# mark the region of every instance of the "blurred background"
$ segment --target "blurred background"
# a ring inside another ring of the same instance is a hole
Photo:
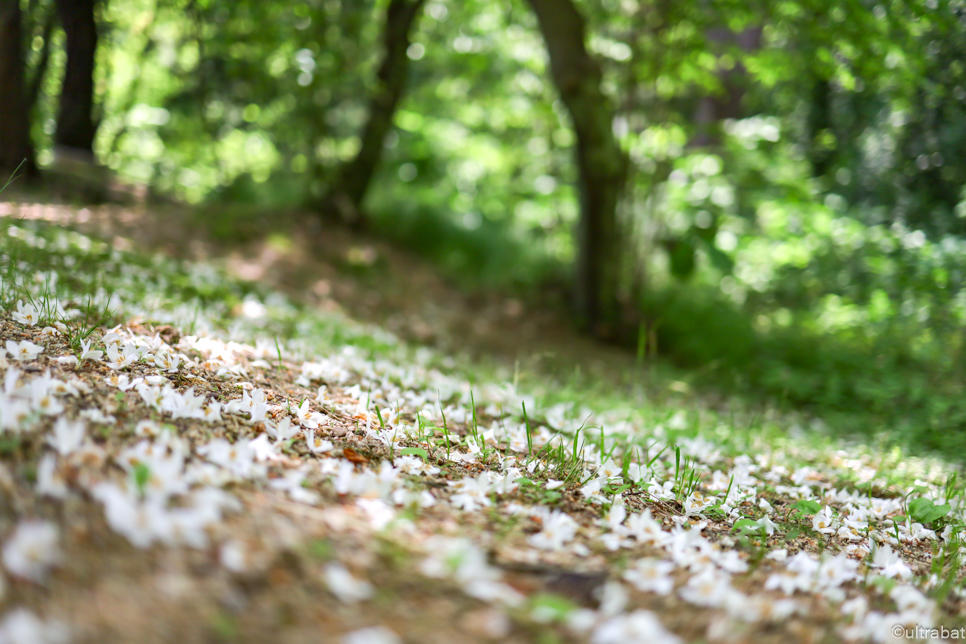
[[[186,205],[213,233],[232,240],[265,229],[281,212],[377,238],[427,259],[460,288],[501,293],[531,307],[552,308],[562,323],[623,350],[642,365],[665,363],[688,374],[688,383],[811,414],[846,432],[888,432],[915,446],[966,459],[964,320],[966,311],[966,3],[959,0],[458,0],[0,0],[0,186],[16,172],[13,188],[79,199]]]

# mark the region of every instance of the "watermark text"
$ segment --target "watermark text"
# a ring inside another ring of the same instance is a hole
[[[897,639],[922,640],[961,640],[966,641],[966,627],[954,628],[949,628],[944,626],[932,627],[928,627],[920,625],[906,626],[899,624],[892,626],[892,636]]]

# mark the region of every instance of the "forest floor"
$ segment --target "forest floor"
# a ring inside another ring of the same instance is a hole
[[[286,215],[216,235],[184,209],[0,203],[0,339],[4,380],[0,400],[0,642],[528,642],[823,641],[963,638],[966,612],[962,559],[966,529],[964,485],[953,466],[864,445],[839,443],[778,413],[753,414],[690,392],[686,379],[581,338],[548,306],[531,306],[498,294],[466,294],[439,278],[430,267],[379,242]]]

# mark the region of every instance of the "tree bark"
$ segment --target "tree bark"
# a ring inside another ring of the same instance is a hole
[[[55,145],[70,149],[71,154],[86,156],[93,162],[93,144],[97,127],[93,118],[94,84],[93,80],[97,42],[97,31],[94,13],[95,0],[56,0],[57,11],[65,33],[67,59],[60,99],[60,108],[54,140]]]
[[[571,0],[529,0],[547,45],[553,80],[570,115],[576,138],[576,159],[579,177],[580,213],[578,225],[578,252],[574,295],[577,315],[581,325],[600,336],[613,336],[618,330],[620,311],[618,299],[622,251],[618,229],[617,209],[625,185],[626,159],[614,136],[612,126],[614,114],[609,101],[600,88],[602,75],[600,67],[585,48],[585,21]]]
[[[407,50],[411,44],[410,31],[425,0],[391,0],[387,10],[383,34],[384,54],[377,76],[377,86],[369,102],[367,120],[360,138],[360,148],[355,157],[340,168],[322,202],[323,213],[333,213],[357,228],[364,227],[365,219],[362,210],[362,204],[381,157],[385,137],[391,128],[396,107],[404,92],[408,77],[409,65]]]
[[[21,28],[21,16],[19,0],[0,0],[0,188],[4,185],[18,167],[27,174],[34,174],[36,170],[33,151],[29,134],[29,115],[26,103]]]

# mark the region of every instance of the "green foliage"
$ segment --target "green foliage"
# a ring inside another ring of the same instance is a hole
[[[925,498],[916,498],[908,502],[908,512],[913,521],[924,524],[930,524],[946,516],[951,510],[951,506],[946,503],[935,505],[932,500]]]
[[[428,460],[428,453],[425,449],[421,448],[411,447],[407,447],[400,450],[400,454],[404,456],[409,455],[419,456],[418,457],[424,460]]]
[[[565,278],[561,266],[539,241],[517,232],[504,222],[482,220],[473,230],[462,222],[456,222],[444,210],[404,203],[392,206],[388,203],[382,204],[380,196],[374,196],[372,227],[374,231],[434,262],[448,275],[472,286],[514,287],[532,292],[536,286],[562,282]]]
[[[763,526],[759,525],[757,521],[745,518],[735,521],[732,527],[732,532],[737,532],[739,537],[739,538],[758,537],[763,537],[765,534],[765,530]]]
[[[577,609],[577,606],[569,599],[560,595],[551,593],[537,593],[529,600],[530,610],[534,613],[539,614],[542,622],[564,622],[570,613]]]
[[[818,502],[811,500],[799,500],[792,507],[803,515],[810,516],[816,514],[821,511],[822,507]]]
[[[138,491],[142,495],[145,493],[146,487],[150,479],[151,475],[150,469],[143,463],[136,463],[133,468],[133,472],[134,482]]]
[[[716,261],[710,246],[694,245],[694,268],[685,276],[656,254],[650,260],[651,287],[643,296],[641,308],[647,327],[655,330],[658,348],[682,366],[696,370],[692,381],[719,386],[726,382],[735,389],[814,414],[837,429],[882,433],[892,439],[961,458],[966,452],[966,405],[962,404],[964,355],[960,330],[966,321],[966,248],[961,239],[948,235],[937,241],[904,225],[876,223],[868,211],[852,207],[838,194],[824,191],[790,142],[784,139],[777,119],[753,118],[729,123],[719,155],[698,152],[676,157],[666,181],[658,185],[659,212],[666,222],[665,238],[690,238],[696,229],[714,230],[714,249],[728,249],[731,266]]]

